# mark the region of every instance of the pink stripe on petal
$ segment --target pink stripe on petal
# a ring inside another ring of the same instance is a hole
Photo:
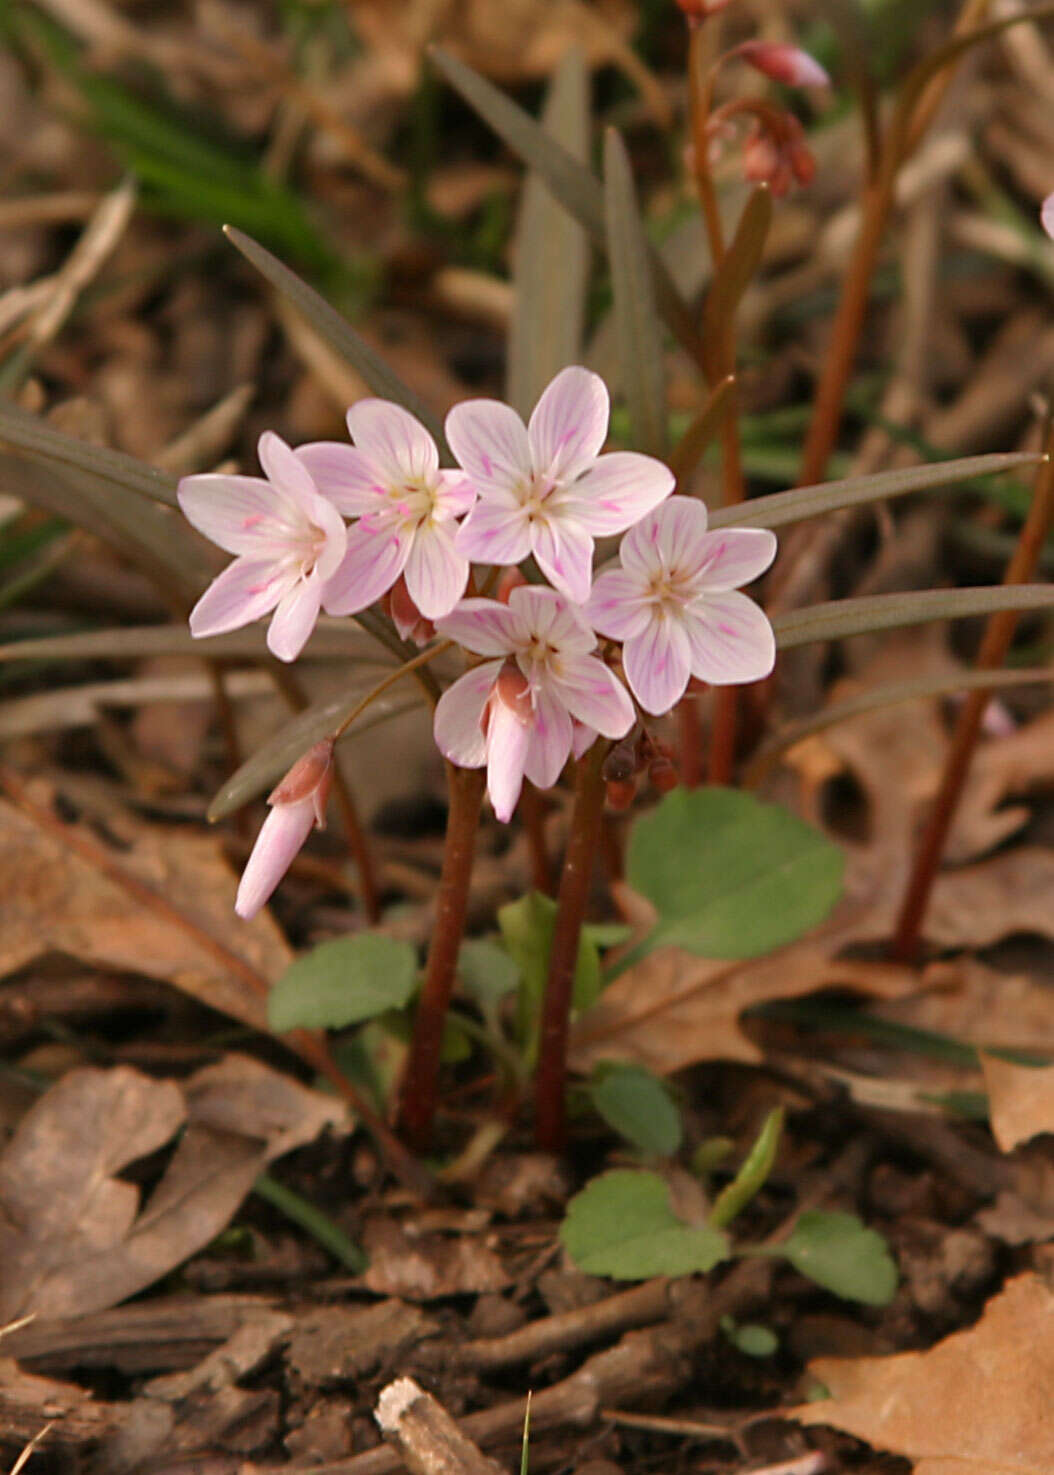
[[[347,516],[360,516],[370,511],[387,498],[387,488],[377,480],[377,468],[371,460],[355,447],[336,442],[314,442],[298,447],[295,453],[308,469],[319,492]]]
[[[616,452],[601,456],[596,462],[571,488],[572,500],[569,507],[583,528],[596,537],[616,534],[630,527],[671,495],[675,485],[673,474],[663,463],[651,457],[631,452]]]
[[[555,517],[543,519],[539,517],[530,526],[531,548],[539,567],[556,589],[575,604],[583,604],[588,600],[591,588],[594,545],[592,537],[569,517]]]
[[[535,690],[535,720],[530,732],[530,739],[525,766],[526,776],[538,787],[544,789],[552,787],[557,781],[570,755],[573,737],[571,717],[557,696],[545,685]]]
[[[459,528],[456,537],[456,546],[465,557],[481,563],[503,566],[517,565],[530,554],[530,537],[526,514],[519,510],[480,500],[475,505]]]
[[[616,739],[623,737],[635,722],[635,711],[630,697],[612,672],[598,658],[587,656],[565,659],[563,674],[559,682],[552,683],[571,715],[580,722],[609,738]]]
[[[745,683],[762,679],[771,673],[775,659],[775,643],[771,625],[761,608],[745,595],[734,591],[704,595],[685,612],[685,627],[691,646],[692,674],[701,680],[716,685]]]
[[[563,651],[585,653],[596,647],[596,639],[581,606],[570,603],[555,590],[535,585],[531,586],[524,585],[512,591],[509,597],[509,607],[522,617],[526,628],[539,640],[544,640]]]
[[[195,605],[190,616],[190,629],[193,636],[199,638],[225,633],[252,623],[271,611],[298,576],[276,568],[274,564],[238,558],[217,576]]]
[[[522,482],[530,477],[532,468],[526,428],[514,410],[498,401],[486,399],[474,399],[455,405],[448,414],[445,425],[447,439],[457,461],[475,485],[481,497],[488,498],[496,494],[508,502]]]
[[[770,530],[757,528],[731,528],[705,534],[699,546],[700,560],[692,580],[700,590],[719,592],[735,589],[756,579],[771,565],[777,550],[777,539]]]
[[[347,412],[348,429],[357,448],[379,467],[389,483],[398,483],[410,478],[427,477],[437,470],[439,463],[438,451],[432,438],[416,418],[401,406],[379,398],[367,398],[357,402]]]
[[[691,671],[691,650],[687,634],[679,622],[672,619],[655,618],[642,634],[626,641],[623,650],[623,666],[629,686],[644,709],[653,715],[662,715],[669,711],[684,694]]]
[[[529,634],[523,619],[513,609],[496,600],[483,598],[464,599],[447,615],[436,621],[437,632],[445,638],[453,639],[467,649],[483,656],[508,655],[528,642]]]
[[[259,437],[258,452],[260,463],[270,481],[304,511],[318,492],[306,466],[280,436],[272,431],[266,431]]]
[[[487,662],[469,671],[444,692],[436,708],[433,727],[436,744],[446,758],[460,767],[481,768],[486,760],[486,740],[482,727],[483,715],[503,664],[501,660]]]
[[[203,474],[181,478],[177,493],[178,501],[185,518],[202,534],[227,552],[239,555],[254,554],[258,559],[267,557],[276,549],[285,549],[280,530],[297,516],[297,509],[264,479],[240,475]]]
[[[469,568],[468,561],[455,549],[453,537],[442,525],[424,523],[414,534],[404,572],[410,596],[423,615],[432,620],[449,614],[463,594],[467,583]]]
[[[376,530],[368,529],[362,521],[351,528],[347,536],[347,550],[339,567],[323,586],[322,601],[327,613],[334,615],[353,614],[370,606],[390,588],[402,572],[410,552],[410,538],[393,532],[378,521]]]
[[[558,373],[542,394],[530,418],[528,430],[532,461],[536,470],[558,481],[572,480],[591,465],[601,450],[607,435],[610,407],[607,389],[599,376],[580,366],[570,366]]]
[[[651,605],[647,584],[637,577],[621,569],[607,569],[597,576],[588,602],[585,607],[586,616],[596,631],[612,639],[623,640],[639,635],[647,628],[651,618]]]

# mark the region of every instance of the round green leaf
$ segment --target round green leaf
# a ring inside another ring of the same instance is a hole
[[[638,1065],[615,1063],[600,1066],[590,1087],[593,1107],[606,1123],[642,1152],[650,1156],[671,1156],[677,1152],[682,1138],[682,1126],[680,1114],[665,1084],[648,1070]]]
[[[593,1180],[571,1200],[559,1236],[575,1264],[586,1273],[631,1280],[663,1275],[678,1276],[710,1269],[728,1256],[728,1237],[709,1226],[693,1227],[682,1222],[671,1210],[667,1185],[656,1173],[616,1169]]]
[[[631,834],[627,858],[627,877],[632,887],[654,903],[660,918],[650,941],[652,945],[673,944],[708,957],[734,959],[763,955],[799,936],[823,920],[840,895],[844,858],[839,848],[783,808],[761,802],[749,794],[720,788],[679,789],[667,795],[654,811],[637,821]]]
[[[807,1211],[799,1217],[790,1236],[778,1249],[800,1273],[842,1298],[878,1306],[888,1304],[895,1293],[898,1280],[897,1268],[881,1235],[865,1226],[856,1216],[845,1212]]]
[[[417,979],[417,958],[412,945],[369,933],[325,942],[294,962],[272,990],[267,1004],[270,1027],[279,1033],[297,1028],[338,1029],[405,1006],[414,993]]]

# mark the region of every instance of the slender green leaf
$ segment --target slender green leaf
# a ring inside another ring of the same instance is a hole
[[[669,462],[678,484],[678,491],[683,492],[709,446],[719,432],[728,407],[728,397],[736,392],[736,376],[728,375],[712,388],[703,406],[689,424],[675,448]],[[712,526],[718,525],[716,512],[710,520]],[[739,509],[727,509],[730,513]]]
[[[608,1125],[641,1152],[651,1157],[671,1157],[679,1150],[682,1138],[681,1114],[665,1083],[650,1071],[640,1065],[618,1062],[605,1062],[598,1066],[589,1085],[589,1093],[594,1109]]]
[[[777,615],[772,622],[778,648],[787,649],[814,642],[838,639],[879,630],[909,626],[938,620],[988,614],[1006,610],[1048,609],[1054,606],[1054,585],[1028,584],[890,594],[835,601]]]
[[[416,989],[418,966],[415,950],[409,943],[366,932],[322,943],[290,965],[268,996],[268,1017],[271,1028],[279,1033],[299,1028],[320,1029],[340,1029],[406,1006]]]
[[[561,206],[533,168],[528,174],[523,193],[516,239],[513,310],[509,331],[507,396],[510,404],[526,419],[543,390],[563,367],[580,361],[590,261],[590,246],[582,225]],[[542,126],[574,159],[586,160],[589,146],[589,77],[582,52],[574,46],[567,51],[553,79],[542,117]]]
[[[368,1260],[364,1253],[334,1220],[324,1213],[312,1202],[268,1174],[260,1174],[253,1186],[253,1192],[314,1238],[335,1260],[353,1274],[361,1274],[368,1267]]]
[[[263,624],[212,637],[194,638],[186,624],[110,628],[72,632],[15,641],[0,645],[0,663],[25,660],[42,661],[75,661],[99,659],[127,660],[160,655],[194,655],[210,658],[268,658]],[[386,654],[378,652],[374,640],[347,620],[329,622],[323,619],[315,629],[306,656],[353,660],[358,664],[390,666],[392,662]]]
[[[119,451],[92,445],[55,429],[45,421],[4,402],[0,407],[0,441],[45,461],[91,473],[126,489],[172,507],[176,506],[176,479],[167,473]]]
[[[996,453],[833,481],[763,496],[735,506],[712,511],[709,524],[714,529],[730,525],[774,528],[839,509],[897,497],[914,492],[944,488],[971,478],[1040,464],[1042,455],[1027,453]]]
[[[227,781],[217,793],[208,810],[210,822],[222,819],[271,787],[312,744],[333,733],[373,686],[373,681],[356,684],[337,697],[331,697],[308,708],[292,719],[260,747]],[[420,694],[411,689],[394,689],[376,700],[369,711],[341,741],[354,741],[355,737],[414,708],[421,700]]]
[[[789,1237],[771,1251],[773,1255],[785,1256],[799,1273],[844,1299],[879,1306],[889,1304],[896,1291],[899,1274],[882,1235],[865,1226],[855,1215],[843,1212],[808,1211],[800,1215]]]
[[[667,421],[663,343],[656,306],[648,243],[640,213],[629,158],[620,134],[611,128],[605,136],[604,181],[607,238],[619,351],[620,379],[628,410],[634,445],[639,450],[661,458],[667,451]]]
[[[534,119],[488,81],[439,46],[429,48],[431,59],[447,80],[514,153],[518,154],[545,182],[556,198],[582,225],[602,248],[606,243],[603,189],[595,175],[554,140]],[[702,346],[690,313],[657,252],[649,252],[659,308],[670,329],[694,359],[701,361]]]
[[[768,1114],[750,1151],[735,1177],[721,1192],[714,1204],[708,1221],[717,1228],[726,1228],[757,1194],[767,1179],[775,1162],[783,1125],[784,1114],[782,1108],[776,1108]]]
[[[440,422],[424,402],[388,365],[384,360],[318,292],[249,235],[233,226],[225,226],[225,233],[231,242],[280,294],[287,298],[306,320],[333,349],[347,360],[377,395],[402,405],[426,427],[448,459],[449,452]]]
[[[728,1237],[711,1226],[690,1226],[678,1218],[671,1208],[667,1184],[656,1173],[619,1169],[602,1174],[571,1199],[560,1232],[560,1240],[577,1267],[589,1274],[610,1276],[617,1279],[642,1279],[658,1276],[676,1276],[707,1271],[729,1256]]]
[[[713,276],[704,305],[702,334],[705,354],[704,365],[712,383],[717,381],[725,360],[725,346],[741,299],[760,266],[772,218],[773,210],[771,192],[767,185],[761,184],[753,191],[744,208],[732,240]]]

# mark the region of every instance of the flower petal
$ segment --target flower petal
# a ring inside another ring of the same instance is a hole
[[[508,602],[510,608],[523,619],[525,631],[539,641],[544,641],[563,652],[589,652],[596,648],[596,639],[581,607],[568,601],[555,590],[535,585],[523,585],[511,591]]]
[[[667,498],[674,491],[675,479],[669,468],[653,457],[631,452],[615,452],[601,456],[571,488],[567,508],[592,536],[605,536],[619,533],[630,527]]]
[[[282,661],[291,662],[299,655],[310,636],[318,619],[321,603],[322,581],[316,574],[299,580],[280,600],[268,629],[267,644],[272,653]]]
[[[449,614],[463,594],[467,583],[469,568],[468,560],[456,550],[452,533],[441,524],[423,523],[414,534],[404,571],[408,590],[412,599],[423,615],[432,620]]]
[[[491,399],[473,399],[454,405],[445,420],[445,434],[455,457],[482,496],[509,506],[518,505],[521,499],[517,490],[532,474],[532,465],[527,432],[519,416],[507,405]]]
[[[534,720],[530,729],[530,738],[525,765],[526,776],[538,787],[544,789],[552,787],[558,779],[566,763],[571,750],[573,737],[571,717],[556,695],[543,685],[534,689]]]
[[[701,589],[716,592],[733,590],[758,578],[771,565],[777,550],[777,539],[770,530],[758,528],[730,528],[705,534],[701,540],[701,562],[695,576]]]
[[[415,478],[425,478],[437,470],[439,463],[438,451],[431,436],[415,417],[402,407],[392,402],[377,398],[366,398],[357,402],[347,412],[347,424],[355,445],[373,461],[389,482],[398,485]]]
[[[556,375],[540,397],[530,417],[528,432],[533,467],[557,481],[573,479],[589,467],[600,452],[607,436],[610,408],[609,396],[603,380],[596,374],[580,366],[569,366]]]
[[[626,640],[642,633],[649,623],[651,616],[651,602],[639,577],[622,569],[606,569],[597,576],[585,609],[588,620],[599,633],[616,640]]]
[[[486,761],[486,739],[481,726],[484,711],[503,663],[499,660],[487,662],[469,671],[444,692],[437,705],[434,718],[434,735],[437,746],[446,758],[461,767],[480,768]]]
[[[629,695],[611,670],[598,658],[586,655],[565,659],[563,672],[558,680],[550,678],[552,685],[572,716],[604,736],[615,739],[625,736],[635,722],[635,711]]]
[[[324,541],[321,550],[317,550],[314,572],[323,583],[334,574],[344,558],[347,546],[348,530],[337,508],[326,498],[316,493],[310,514],[312,524],[323,533]]]
[[[681,622],[657,611],[645,631],[626,642],[623,648],[623,666],[629,686],[644,709],[652,715],[663,715],[671,709],[684,693],[692,670],[689,638]]]
[[[438,633],[457,642],[470,651],[486,656],[509,655],[519,646],[527,643],[529,634],[522,618],[511,608],[496,600],[483,598],[464,599],[447,615],[435,622]]]
[[[324,585],[322,599],[327,613],[334,615],[354,614],[372,604],[391,587],[402,572],[410,552],[410,539],[392,526],[366,527],[361,521],[348,531],[346,552],[340,565]]]
[[[576,760],[581,758],[586,753],[596,740],[598,735],[593,729],[573,720],[572,725],[572,755]]]
[[[775,643],[771,625],[761,608],[745,595],[732,591],[703,596],[685,611],[685,631],[690,642],[692,673],[699,679],[715,685],[742,683],[763,679],[772,671],[775,659]]]
[[[258,442],[258,458],[267,477],[277,489],[303,510],[308,510],[318,492],[308,469],[286,442],[273,431],[264,431]]]
[[[263,478],[221,474],[200,474],[181,478],[177,494],[180,507],[188,521],[208,539],[229,553],[264,558],[284,549],[291,518],[296,517],[296,508]]]
[[[581,605],[588,600],[591,589],[594,546],[592,537],[570,517],[539,517],[530,524],[531,549],[540,568],[554,587],[574,603]]]
[[[434,497],[434,515],[437,520],[445,520],[461,516],[470,511],[475,503],[477,496],[476,489],[471,481],[462,471],[453,469],[442,469],[437,474],[436,489]]]
[[[313,803],[309,799],[292,804],[274,805],[262,826],[242,875],[235,903],[235,911],[242,918],[251,920],[267,902],[305,842],[315,822]]]
[[[387,487],[378,480],[380,468],[358,448],[337,442],[313,442],[298,447],[295,453],[307,468],[319,492],[347,516],[357,517],[373,510],[387,500]]]
[[[487,759],[487,791],[496,816],[501,822],[508,822],[514,812],[522,787],[525,763],[530,744],[530,729],[502,702],[494,702],[491,707],[486,739]]]
[[[528,517],[522,510],[491,502],[481,501],[474,506],[458,529],[457,546],[460,552],[474,561],[502,566],[515,565],[528,556],[531,550]]]
[[[209,586],[191,611],[189,622],[192,636],[198,638],[221,634],[250,624],[270,612],[298,578],[296,572],[270,561],[264,562],[238,557]]]

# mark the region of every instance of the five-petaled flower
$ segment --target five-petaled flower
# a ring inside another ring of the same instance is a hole
[[[267,799],[271,809],[260,831],[242,876],[235,904],[236,913],[247,920],[253,917],[268,900],[306,840],[313,827],[324,828],[326,805],[333,778],[333,740],[324,739],[311,747],[293,766]]]
[[[694,499],[676,495],[644,518],[623,537],[619,552],[621,567],[600,572],[585,612],[597,632],[623,642],[623,668],[629,685],[643,708],[656,716],[666,712],[684,695],[690,676],[715,685],[748,682],[764,678],[773,668],[775,649],[773,631],[760,607],[737,589],[765,572],[776,552],[776,538],[769,530],[744,528],[708,532],[706,506]]]
[[[526,426],[511,407],[485,398],[461,402],[449,412],[445,428],[450,446],[480,497],[457,533],[456,546],[466,557],[484,564],[513,566],[531,555],[553,586],[570,600],[583,604],[590,594],[594,537],[621,533],[673,492],[674,478],[668,468],[654,458],[631,452],[600,453],[607,435],[610,408],[607,389],[597,374],[575,365],[561,371],[542,394]]]
[[[462,472],[439,469],[439,455],[433,439],[415,417],[397,404],[378,399],[363,399],[350,408],[346,418],[354,446],[322,441],[302,446],[296,452],[322,493],[342,512],[359,520],[348,530],[345,557],[325,589],[324,606],[331,615],[350,615],[371,606],[403,576],[412,604],[428,620],[450,612],[465,590],[469,561],[454,543],[455,519],[470,509],[476,495]]]
[[[474,598],[462,601],[452,613],[436,623],[440,634],[489,659],[462,675],[443,695],[436,708],[434,727],[436,742],[445,756],[460,767],[487,767],[488,792],[497,818],[507,822],[515,808],[525,775],[541,789],[554,785],[573,749],[579,756],[599,734],[615,739],[625,736],[636,719],[631,699],[610,669],[593,653],[597,641],[581,610],[550,589],[527,586],[512,589],[507,605],[494,600]]]
[[[336,571],[345,553],[346,528],[337,510],[319,491],[305,466],[279,436],[268,430],[259,438],[258,453],[266,478],[228,474],[193,475],[180,480],[178,502],[187,519],[209,539],[237,557],[211,584],[190,613],[190,629],[195,637],[213,636],[240,628],[274,611],[266,641],[272,653],[285,662],[297,658],[318,619],[324,582]]]

